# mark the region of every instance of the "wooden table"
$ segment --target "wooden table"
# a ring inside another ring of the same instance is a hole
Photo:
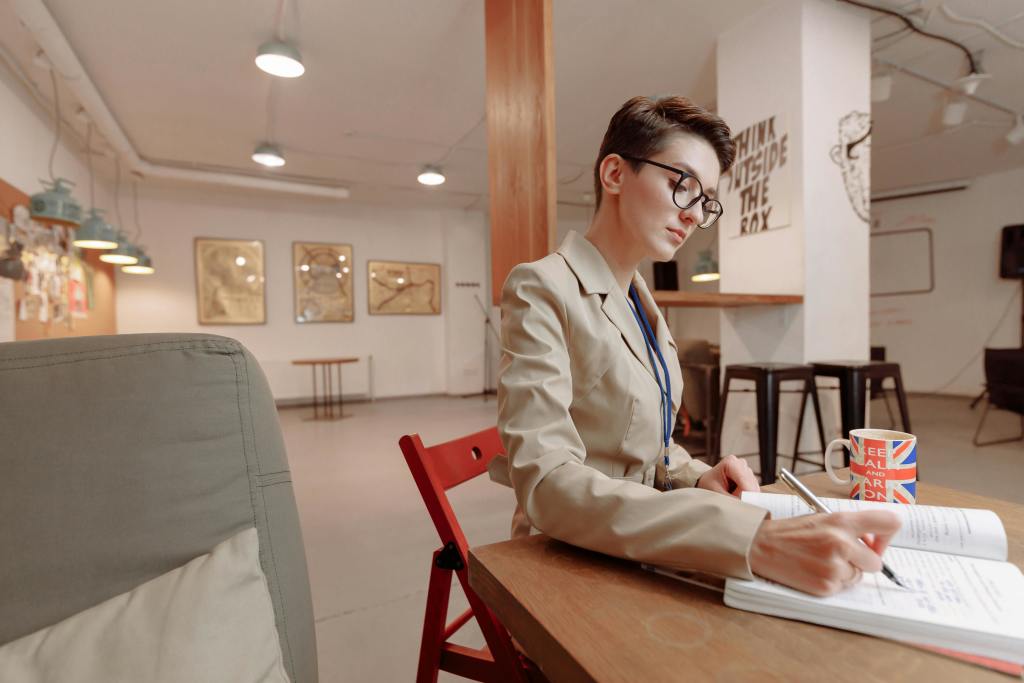
[[[779,305],[794,305],[803,303],[803,295],[752,294],[657,290],[651,293],[656,303],[660,307],[728,308],[752,306]]]
[[[627,683],[661,681],[812,681],[849,680],[863,683],[901,680],[942,681],[1010,681],[1010,677],[902,644],[835,629],[736,610],[725,606],[720,593],[700,588],[642,570],[637,564],[584,550],[538,535],[471,549],[469,560],[470,583],[551,681],[619,681]],[[1009,559],[1020,566],[1024,558],[1024,506],[918,482],[919,503],[993,509],[1000,515],[1009,536]],[[820,473],[801,478],[817,493],[835,498],[847,493]],[[780,483],[763,490],[787,493]]]
[[[342,385],[342,374],[341,369],[343,364],[358,362],[359,358],[351,357],[343,358],[305,359],[292,361],[293,365],[303,366],[307,365],[312,367],[313,387],[313,403],[314,411],[313,420],[335,420],[343,418]],[[333,385],[332,370],[337,367],[337,395],[335,400]],[[323,396],[318,393],[317,374],[318,367],[320,371]]]

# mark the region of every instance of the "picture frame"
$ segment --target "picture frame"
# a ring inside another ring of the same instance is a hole
[[[293,291],[294,319],[297,324],[332,322],[354,322],[354,294],[353,249],[350,244],[343,244],[312,242],[292,242],[293,270]]]
[[[263,241],[257,240],[230,239],[197,237],[194,241],[194,251],[198,321],[200,325],[257,325],[266,323],[265,278],[265,253]]]
[[[368,312],[372,315],[440,315],[442,310],[441,284],[441,264],[375,260],[367,261]]]

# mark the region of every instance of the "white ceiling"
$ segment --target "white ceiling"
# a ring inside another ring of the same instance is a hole
[[[272,36],[278,0],[181,1],[172,3],[107,0],[101,12],[97,2],[45,0],[48,7],[138,153],[147,161],[350,186],[353,201],[487,208],[483,0],[378,0],[374,2],[287,0],[283,33],[300,46],[308,73],[296,80],[276,79],[258,71],[252,62],[257,45]],[[678,0],[555,0],[553,23],[556,82],[556,131],[560,202],[579,203],[590,189],[590,168],[610,113],[633,94],[684,93],[706,106],[715,104],[714,36],[769,1],[685,2]],[[1024,144],[1012,149],[1002,140],[1011,123],[1011,116],[978,103],[970,105],[966,125],[945,132],[937,124],[941,89],[897,72],[891,100],[874,106],[872,185],[876,190],[978,175],[1024,164]],[[889,2],[889,7],[923,7],[929,30],[964,41],[973,50],[982,50],[982,69],[994,75],[977,93],[1024,112],[1024,50],[1011,48],[978,28],[950,22],[938,9],[940,0],[919,3]],[[953,47],[915,35],[883,37],[901,27],[896,19],[875,18],[876,54],[947,83],[966,72],[966,58]],[[945,0],[956,13],[984,19],[1024,41],[1024,7],[1019,0]],[[0,42],[44,92],[50,91],[45,72],[32,64],[34,44],[16,24],[8,0],[0,0]],[[268,131],[283,149],[289,164],[278,171],[261,171],[248,157]],[[414,179],[422,164],[442,162],[449,182],[438,188],[423,188]]]

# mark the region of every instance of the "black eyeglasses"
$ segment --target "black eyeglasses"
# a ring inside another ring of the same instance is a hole
[[[664,164],[652,160],[625,155],[620,155],[625,159],[635,162],[648,164],[679,174],[679,178],[673,190],[673,202],[679,209],[684,210],[689,209],[700,201],[703,212],[702,219],[697,226],[704,229],[710,228],[721,217],[723,210],[721,203],[717,200],[710,198],[704,193],[703,188],[698,178],[689,172]]]

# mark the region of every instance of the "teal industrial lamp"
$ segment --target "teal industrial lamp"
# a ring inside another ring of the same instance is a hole
[[[136,248],[127,240],[123,233],[118,233],[118,245],[116,249],[105,252],[99,256],[101,261],[119,265],[136,265],[139,261]]]
[[[86,219],[77,230],[73,242],[74,246],[85,249],[111,250],[118,247],[117,236],[112,226],[102,218],[102,210],[93,208]]]
[[[700,251],[694,273],[691,277],[691,281],[695,283],[716,281],[720,279],[718,264],[713,257],[710,249]]]
[[[54,223],[59,223],[77,227],[82,222],[82,210],[80,206],[71,194],[70,187],[74,185],[71,181],[61,178],[57,178],[50,182],[40,180],[45,190],[30,197],[30,213],[33,219]]]

